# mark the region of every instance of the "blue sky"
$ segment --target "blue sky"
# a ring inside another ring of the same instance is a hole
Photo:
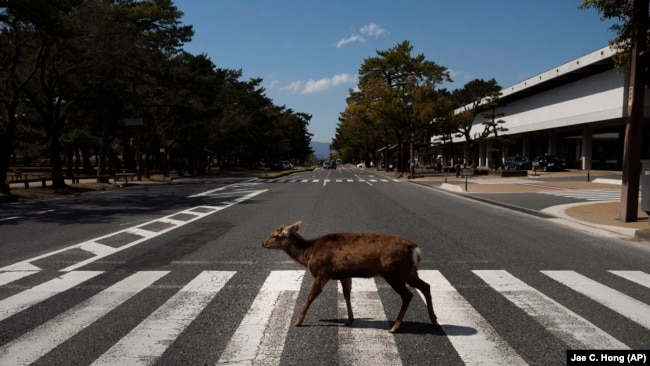
[[[412,55],[424,54],[426,58],[450,70],[454,82],[440,86],[452,90],[461,87],[470,80],[495,78],[503,89],[605,46],[616,35],[609,30],[610,22],[603,22],[595,10],[579,10],[580,0],[341,0],[176,0],[175,4],[184,14],[182,24],[194,26],[195,34],[191,43],[185,45],[184,49],[193,54],[206,54],[219,68],[242,69],[243,79],[262,78],[266,95],[279,105],[313,115],[308,130],[314,135],[312,141],[329,142],[334,137],[339,115],[345,109],[348,90],[357,86],[357,73],[365,58],[376,57],[376,50],[387,50],[407,39],[414,48]]]

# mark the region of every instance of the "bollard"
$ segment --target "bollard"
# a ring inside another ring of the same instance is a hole
[[[590,170],[587,170],[587,182],[590,182]]]
[[[468,189],[468,177],[466,174],[465,179],[465,190],[467,193]]]

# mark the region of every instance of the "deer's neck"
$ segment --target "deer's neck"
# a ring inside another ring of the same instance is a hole
[[[297,235],[293,238],[292,243],[286,251],[289,256],[306,267],[310,256],[312,245],[311,241],[308,241]]]

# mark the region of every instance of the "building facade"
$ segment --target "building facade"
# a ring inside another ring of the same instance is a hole
[[[495,112],[502,115],[499,119],[504,121],[509,143],[497,153],[486,143],[478,144],[473,152],[466,150],[464,154],[466,160],[478,155],[478,167],[494,167],[496,159],[504,159],[515,154],[531,158],[538,155],[549,154],[562,158],[570,169],[593,170],[622,170],[622,165],[628,94],[628,74],[624,71],[615,69],[612,58],[614,51],[607,46],[502,90],[501,105]],[[650,93],[646,92],[642,158],[650,157],[649,145],[650,127],[648,123]],[[484,116],[478,115],[473,122],[472,134],[483,131]]]

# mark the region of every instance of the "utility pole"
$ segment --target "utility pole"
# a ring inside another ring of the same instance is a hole
[[[633,29],[631,62],[629,78],[629,86],[624,148],[622,185],[621,190],[621,203],[620,220],[624,222],[638,221],[638,202],[641,167],[641,151],[642,131],[644,116],[645,83],[646,63],[642,53],[647,52],[648,13],[650,0],[635,0],[633,6],[632,25]]]

